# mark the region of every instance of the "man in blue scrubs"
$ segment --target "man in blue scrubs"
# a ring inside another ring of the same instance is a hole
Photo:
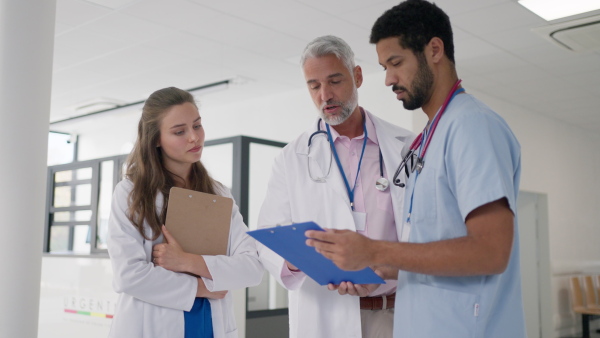
[[[379,61],[386,73],[385,82],[409,111],[420,107],[430,120],[412,147],[416,155],[407,159],[410,176],[406,186],[402,237],[405,242],[374,241],[349,230],[308,231],[308,243],[343,269],[356,270],[369,266],[389,266],[399,270],[394,323],[394,337],[444,338],[526,338],[521,290],[517,222],[516,216],[520,171],[520,146],[506,122],[482,102],[463,90],[455,69],[452,31],[448,16],[434,4],[421,0],[407,0],[385,12],[373,25],[370,41],[376,45]]]

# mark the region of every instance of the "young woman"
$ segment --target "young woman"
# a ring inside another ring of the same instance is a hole
[[[248,236],[238,207],[234,204],[232,212],[228,250],[228,256],[202,256],[185,253],[164,226],[170,188],[175,186],[223,196],[232,197],[227,188],[212,179],[200,161],[205,136],[198,109],[191,93],[171,87],[155,91],[145,102],[139,124],[137,141],[128,159],[126,177],[115,189],[109,222],[108,247],[114,274],[113,288],[120,294],[109,337],[178,338],[237,337],[231,296],[227,290],[256,285],[262,280],[263,269],[258,260],[254,241]]]

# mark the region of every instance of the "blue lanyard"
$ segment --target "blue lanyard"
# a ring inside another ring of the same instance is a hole
[[[410,219],[412,212],[413,204],[414,192],[417,179],[419,174],[419,170],[416,170],[415,174],[415,178],[412,191],[411,192],[409,210],[406,222],[410,224]],[[421,151],[422,153],[424,143],[427,138],[427,134],[429,133],[429,129],[431,126],[428,121],[428,123],[425,129],[421,135],[421,140],[419,149],[418,158],[421,158]]]
[[[366,146],[368,134],[366,126],[366,118],[363,114],[363,122],[364,138],[363,145],[356,175],[356,177],[353,188],[351,190],[349,183],[342,166],[338,156],[337,151],[335,147],[331,133],[329,124],[326,123],[326,127],[329,140],[336,162],[344,181],[348,194],[352,211],[354,211],[354,192],[358,179],[362,161],[364,153]]]
[[[436,129],[431,130],[432,126],[437,126],[437,120],[440,119],[446,108],[455,96],[460,93],[466,91],[462,88],[459,89],[455,89],[451,94],[449,99],[446,104],[442,106],[436,114],[431,122],[432,123],[428,122],[421,136],[421,142],[420,142],[418,158],[423,159],[424,153],[422,154],[424,144],[426,140],[429,141]],[[416,172],[414,181],[411,193],[410,202],[406,223],[410,223],[410,218],[412,213],[413,205],[414,192],[416,185],[417,180],[419,173],[418,169]],[[460,80],[454,85],[456,86],[460,84]]]

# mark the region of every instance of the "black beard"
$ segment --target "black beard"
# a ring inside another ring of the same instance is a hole
[[[430,97],[430,91],[433,85],[433,74],[430,68],[429,68],[423,55],[417,55],[419,66],[414,80],[412,84],[412,91],[405,90],[406,88],[399,86],[393,86],[391,90],[404,90],[407,95],[407,98],[403,100],[403,107],[408,110],[414,110],[422,107]]]

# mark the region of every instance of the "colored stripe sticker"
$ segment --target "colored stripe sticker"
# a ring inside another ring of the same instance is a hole
[[[80,311],[69,309],[64,309],[65,314],[66,313],[69,313],[83,315],[94,317],[105,318],[109,318],[109,319],[113,318],[113,315],[109,314],[97,313],[94,312]]]

